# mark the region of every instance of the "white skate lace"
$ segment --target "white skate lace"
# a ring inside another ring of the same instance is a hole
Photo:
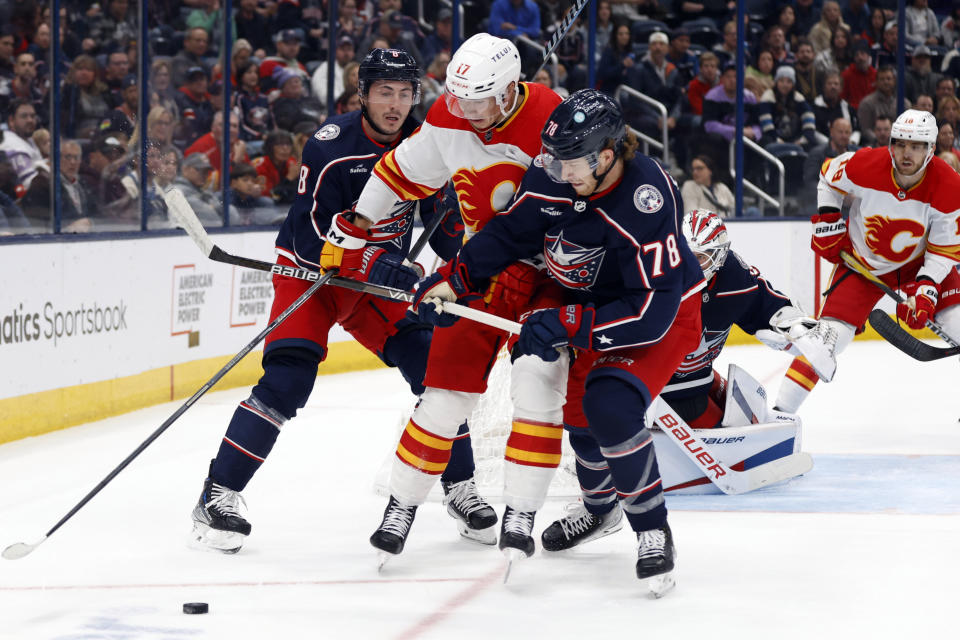
[[[401,537],[405,537],[412,523],[414,516],[414,508],[402,506],[395,502],[387,511],[380,529],[383,531],[394,534]]]
[[[503,533],[513,533],[524,536],[529,536],[532,530],[535,512],[521,512],[508,509],[504,516]]]
[[[470,479],[450,486],[447,498],[458,509],[468,516],[473,513],[488,506],[477,492],[474,481]]]
[[[643,531],[638,533],[639,548],[638,551],[638,559],[663,555],[666,544],[666,536],[663,529],[652,529],[654,530]]]
[[[216,509],[220,515],[225,516],[242,517],[239,507],[241,502],[246,507],[245,501],[240,493],[229,489],[219,484],[213,483],[210,490],[211,498],[204,506],[209,510]]]
[[[594,525],[598,518],[586,510],[582,504],[578,503],[568,508],[568,513],[560,522],[561,528],[565,536],[568,540],[577,535],[587,531]]]

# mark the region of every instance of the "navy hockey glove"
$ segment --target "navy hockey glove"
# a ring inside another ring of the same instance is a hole
[[[401,289],[405,291],[410,290],[419,280],[419,273],[400,256],[396,254],[392,254],[379,247],[372,245],[360,251],[345,251],[341,262],[342,274],[355,279],[387,287]]]
[[[450,326],[456,322],[460,317],[442,312],[442,302],[451,302],[466,301],[477,296],[471,285],[464,266],[453,260],[422,280],[418,286],[411,307],[412,313],[416,315],[419,321],[436,326],[445,327]]]
[[[584,350],[591,349],[591,337],[595,313],[594,308],[577,305],[568,305],[562,308],[555,308],[534,312],[523,324],[515,350],[516,355],[534,355],[549,363],[558,359],[559,355],[558,349],[569,346]]]

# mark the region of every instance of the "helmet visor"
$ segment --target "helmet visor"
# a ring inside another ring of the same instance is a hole
[[[410,82],[389,80],[387,81],[379,80],[372,83],[365,97],[366,101],[371,104],[395,104],[401,106],[411,106],[419,103],[420,99],[419,87]]]
[[[495,117],[499,118],[502,114],[495,98],[489,97],[478,99],[470,99],[460,98],[445,90],[444,97],[448,110],[453,116],[464,119],[471,120],[484,120]]]
[[[581,183],[587,178],[592,176],[598,164],[598,157],[596,153],[591,153],[586,156],[570,159],[559,159],[546,147],[541,147],[540,160],[544,169],[549,177],[557,183]]]

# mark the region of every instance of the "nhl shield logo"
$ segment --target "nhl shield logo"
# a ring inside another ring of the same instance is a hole
[[[664,198],[657,188],[649,184],[645,184],[637,188],[634,194],[634,203],[637,209],[646,213],[654,213],[660,210],[664,203]]]
[[[322,141],[334,139],[339,136],[341,130],[339,126],[335,124],[328,124],[319,129],[314,135],[317,140]]]
[[[582,200],[578,200],[574,202],[574,210],[579,213],[585,211],[586,207],[586,202]]]

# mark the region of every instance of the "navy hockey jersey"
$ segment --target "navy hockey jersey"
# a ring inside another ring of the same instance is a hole
[[[331,118],[305,143],[297,186],[297,195],[280,229],[276,242],[276,251],[304,268],[319,269],[321,250],[334,215],[353,208],[377,161],[417,128],[418,122],[409,116],[402,128],[401,135],[393,146],[382,145],[369,138],[362,129],[360,110]],[[405,255],[409,249],[415,211],[418,207],[425,224],[437,213],[445,213],[434,194],[420,201],[398,202],[390,214],[370,229],[371,242],[390,252]],[[436,232],[431,238],[431,245],[442,258],[448,259],[455,255],[463,239]]]
[[[739,255],[730,250],[724,263],[702,292],[701,314],[703,329],[701,343],[697,349],[686,356],[671,379],[660,394],[667,400],[689,397],[707,393],[713,380],[713,362],[719,355],[734,324],[753,336],[758,330],[770,328],[770,318],[780,309],[791,304],[789,298],[771,286],[759,273],[757,269],[745,263]]]
[[[553,182],[536,160],[528,170],[509,209],[494,218],[464,245],[459,258],[475,286],[517,260],[542,254],[550,276],[569,290],[569,301],[597,308],[591,346],[599,351],[646,345],[656,342],[670,329],[681,301],[706,286],[698,263],[684,240],[680,228],[683,206],[676,184],[652,159],[640,155],[624,165],[624,176],[611,188],[587,198],[578,197],[571,185]]]

